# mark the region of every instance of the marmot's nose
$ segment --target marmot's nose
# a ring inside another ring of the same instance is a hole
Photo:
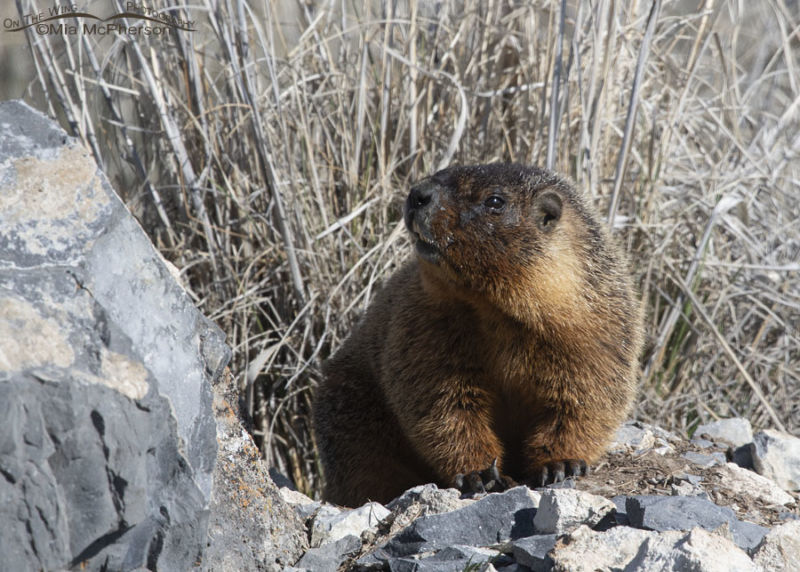
[[[412,188],[408,198],[408,205],[410,209],[419,209],[430,203],[434,193],[435,185],[423,183]]]
[[[410,191],[404,206],[404,220],[407,228],[413,233],[427,233],[426,229],[428,228],[432,214],[438,201],[439,186],[435,183],[429,180],[425,180],[413,186]]]

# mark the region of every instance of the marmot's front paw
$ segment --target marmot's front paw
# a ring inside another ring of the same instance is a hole
[[[497,467],[497,460],[495,459],[490,467],[480,471],[475,471],[465,474],[457,474],[454,479],[455,486],[465,495],[470,495],[482,493],[501,492],[517,485],[509,476],[501,475]]]
[[[526,483],[533,488],[542,487],[549,484],[563,481],[567,478],[572,477],[585,476],[588,472],[588,465],[584,460],[578,459],[566,459],[559,461],[552,461],[540,467]]]

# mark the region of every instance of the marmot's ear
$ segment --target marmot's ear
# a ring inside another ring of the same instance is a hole
[[[537,195],[534,200],[533,212],[537,227],[540,231],[548,232],[554,228],[556,222],[560,219],[562,211],[562,200],[558,193],[551,191],[546,191]]]

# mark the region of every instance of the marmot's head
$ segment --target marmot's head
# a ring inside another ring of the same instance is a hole
[[[599,242],[597,227],[570,186],[555,174],[541,169],[514,164],[491,164],[476,166],[452,167],[441,171],[413,186],[405,203],[404,218],[425,273],[431,273],[453,286],[485,295],[517,317],[529,314],[531,309],[517,306],[530,306],[532,295],[547,305],[541,296],[561,299],[578,285],[587,253],[577,250],[591,250],[592,244]]]

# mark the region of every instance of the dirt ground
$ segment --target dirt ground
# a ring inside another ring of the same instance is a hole
[[[662,455],[650,450],[639,456],[622,453],[609,453],[593,467],[589,475],[576,481],[576,489],[611,498],[618,495],[672,495],[674,486],[686,481],[685,474],[701,476],[703,480],[697,485],[718,505],[732,508],[740,519],[768,527],[783,523],[794,515],[800,519],[800,493],[790,493],[795,499],[794,505],[787,506],[771,505],[755,497],[732,491],[728,485],[730,477],[724,469],[719,466],[704,468],[681,457],[683,453],[690,451],[706,453],[723,449],[700,449],[687,442],[672,443],[675,452]]]

